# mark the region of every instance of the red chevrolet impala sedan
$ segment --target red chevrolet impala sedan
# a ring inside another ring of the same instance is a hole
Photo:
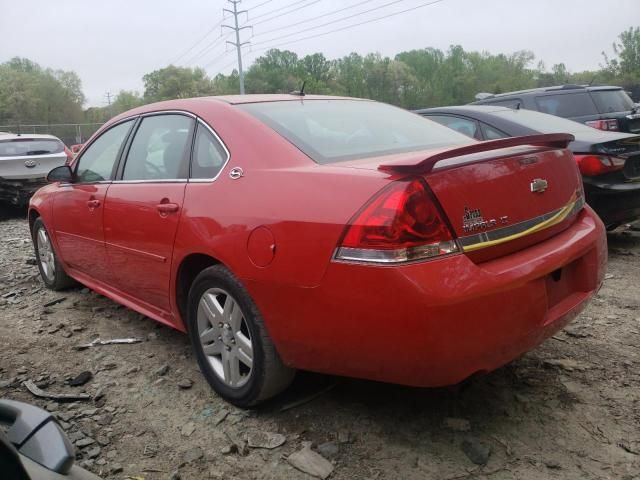
[[[61,289],[76,281],[143,314],[189,334],[201,370],[215,391],[234,405],[253,406],[288,387],[296,368],[417,386],[437,386],[457,383],[474,374],[494,370],[534,347],[573,319],[600,287],[606,264],[606,240],[603,225],[584,201],[580,175],[566,146],[572,137],[563,133],[478,142],[415,114],[377,102],[347,98],[293,95],[248,95],[168,101],[138,108],[117,116],[92,137],[72,163],[49,173],[50,184],[37,192],[30,202],[29,219],[42,280],[51,289]]]

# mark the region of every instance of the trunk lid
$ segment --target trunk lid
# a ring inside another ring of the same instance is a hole
[[[53,168],[63,165],[67,160],[67,155],[63,152],[61,153],[38,155],[0,157],[0,178],[11,180],[21,180],[44,179]]]
[[[569,134],[513,138],[475,144],[464,147],[442,151],[420,161],[394,161],[379,166],[382,171],[422,174],[440,203],[463,250],[475,260],[482,261],[510,253],[546,239],[567,227],[583,204],[581,177],[572,154],[564,146],[574,138]]]

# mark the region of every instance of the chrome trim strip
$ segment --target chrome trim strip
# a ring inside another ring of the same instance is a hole
[[[504,239],[511,236],[520,234],[545,222],[559,214],[569,206],[568,205],[528,220],[494,230],[457,238],[463,250],[488,242],[491,242]],[[570,216],[576,213],[584,207],[585,202],[583,197],[578,197],[574,202],[566,216]]]
[[[115,180],[109,183],[116,184],[130,184],[153,183],[187,183],[187,179],[150,179],[146,180]]]

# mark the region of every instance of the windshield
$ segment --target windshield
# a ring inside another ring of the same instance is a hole
[[[632,110],[634,106],[633,102],[629,96],[622,90],[602,90],[598,91],[590,91],[591,95],[600,113],[624,112]]]
[[[323,164],[356,159],[470,143],[474,141],[463,135],[411,112],[384,104],[370,101],[348,100],[303,100],[299,101],[269,102],[237,105],[242,109],[255,116],[281,135],[318,163]]]
[[[491,112],[492,114],[502,116],[523,126],[542,133],[578,133],[582,132],[589,133],[593,133],[594,129],[581,123],[552,115],[542,113],[529,110],[507,110]]]
[[[63,152],[64,146],[59,140],[51,139],[14,139],[8,140],[0,141],[0,157],[26,156],[51,154]]]

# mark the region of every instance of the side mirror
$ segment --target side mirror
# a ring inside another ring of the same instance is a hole
[[[72,152],[72,153],[76,154],[81,150],[84,145],[85,144],[75,144],[70,147]]]
[[[73,174],[71,168],[67,165],[63,165],[58,167],[57,167],[50,171],[47,176],[47,182],[71,182],[73,178]]]

